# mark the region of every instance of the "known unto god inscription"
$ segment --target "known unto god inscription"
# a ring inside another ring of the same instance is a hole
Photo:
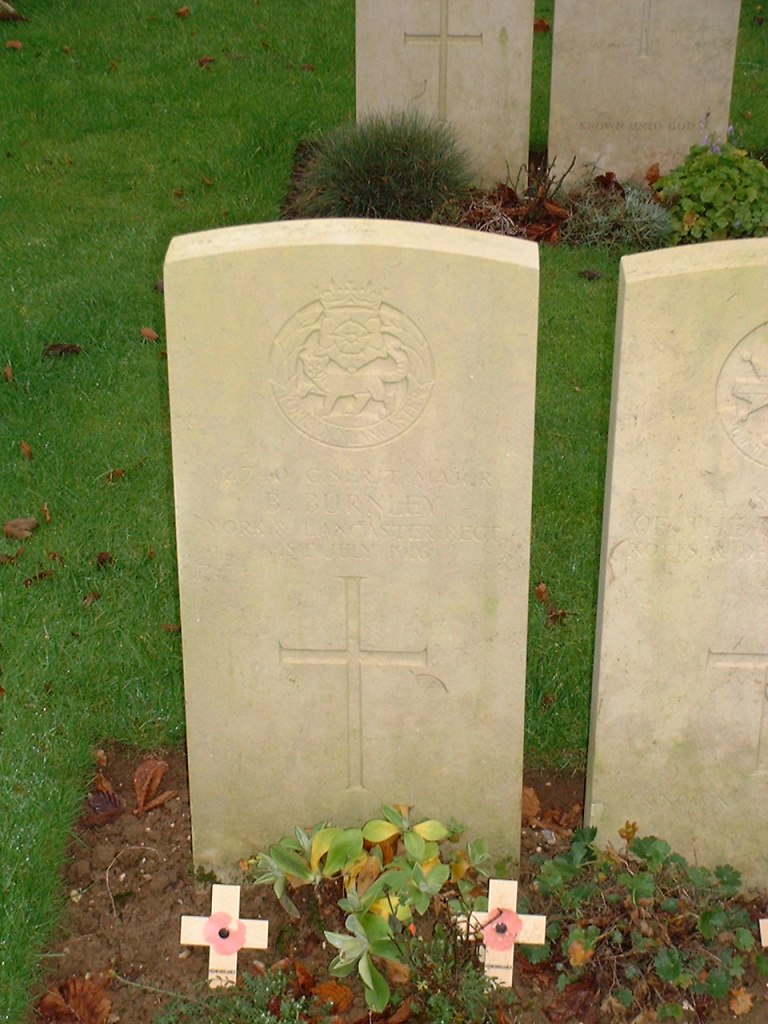
[[[661,836],[699,865],[734,864],[750,883],[768,884],[768,852],[751,810],[768,800],[768,661],[765,611],[768,601],[768,423],[765,419],[764,367],[768,307],[768,239],[705,244],[623,258],[621,272],[587,791],[587,815],[609,841],[628,818],[636,821],[642,833]]]
[[[169,248],[165,277],[175,492],[194,857],[225,879],[242,858],[294,829],[328,819],[351,825],[375,814],[382,802],[403,802],[432,817],[459,815],[473,835],[487,837],[494,851],[515,856],[519,840],[538,272],[536,248],[531,243],[418,224],[347,220],[266,224],[179,237]]]
[[[549,159],[562,174],[574,159],[573,179],[610,171],[623,180],[635,179],[644,183],[646,170],[658,162],[661,174],[680,164],[691,146],[711,137],[726,139],[739,16],[740,0],[568,0],[558,0],[555,7],[549,133]]]
[[[534,0],[385,0],[356,0],[356,83],[358,120],[373,113],[412,110],[454,125],[460,144],[469,151],[481,182],[491,185],[510,176],[513,182],[520,168],[527,167]]]

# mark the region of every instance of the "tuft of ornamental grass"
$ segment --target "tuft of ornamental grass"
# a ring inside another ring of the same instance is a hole
[[[349,217],[428,221],[447,200],[466,194],[472,182],[472,171],[468,154],[459,147],[453,130],[449,124],[425,117],[415,112],[396,112],[388,114],[374,114],[357,124],[346,123],[308,143],[305,167],[296,182],[296,190],[288,205],[288,215],[298,217]]]
[[[634,251],[662,248],[669,243],[673,229],[670,213],[649,190],[629,183],[620,189],[607,189],[592,181],[572,191],[568,197],[569,218],[562,227],[561,239],[565,244],[593,247],[614,247]]]

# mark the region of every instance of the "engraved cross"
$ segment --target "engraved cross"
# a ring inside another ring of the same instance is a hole
[[[346,608],[345,623],[346,637],[345,646],[337,649],[292,649],[279,644],[279,656],[281,665],[334,665],[346,668],[347,691],[348,789],[365,789],[363,777],[362,707],[363,669],[369,666],[412,668],[425,668],[427,664],[427,647],[420,651],[395,651],[370,649],[363,646],[361,638],[361,577],[342,577],[344,582]]]
[[[448,32],[449,10],[449,0],[440,0],[440,24],[438,33],[432,34],[405,33],[404,38],[405,44],[423,44],[438,45],[439,60],[438,67],[438,109],[437,114],[438,120],[443,121],[447,119],[448,48],[452,45],[482,43],[483,38],[482,33],[477,35],[459,34],[452,34]]]
[[[762,692],[761,708],[759,716],[759,728],[754,773],[768,773],[768,715],[765,708],[768,703],[768,654],[750,653],[743,654],[711,651],[708,654],[708,663],[719,669],[730,670],[745,676],[749,682],[757,683]]]
[[[644,0],[643,5],[639,54],[639,58],[646,58],[650,56],[649,45],[651,30],[651,23],[653,12],[653,0]]]

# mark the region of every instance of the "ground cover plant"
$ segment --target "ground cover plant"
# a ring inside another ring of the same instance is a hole
[[[109,736],[139,747],[183,742],[182,680],[172,515],[173,505],[163,342],[162,259],[173,234],[278,217],[299,141],[347,122],[354,109],[354,4],[349,0],[262,0],[246,5],[126,0],[120,3],[21,0],[15,5],[28,21],[0,21],[0,87],[2,91],[0,337],[0,522],[0,782],[0,1020],[23,1020],[42,955],[65,899],[58,872],[70,827],[80,805],[94,742]],[[583,764],[586,742],[618,250],[543,248],[529,654],[527,739],[529,760],[555,768]],[[758,4],[744,0],[732,115],[739,145],[758,157],[768,150],[765,33]],[[534,39],[537,60],[532,143],[544,144],[550,34],[543,30]],[[552,0],[537,4],[537,18],[551,21]]]

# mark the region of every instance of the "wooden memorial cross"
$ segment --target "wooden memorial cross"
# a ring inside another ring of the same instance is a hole
[[[519,943],[541,945],[546,941],[546,917],[538,915],[521,915],[516,912],[518,881],[491,879],[489,887],[488,903],[489,909],[485,912],[475,912],[457,920],[466,933],[481,933],[485,948],[484,969],[486,976],[496,980],[506,987],[512,987],[515,945]]]
[[[238,951],[243,948],[266,949],[268,944],[268,922],[261,920],[239,920],[240,886],[213,884],[212,889],[211,917],[205,918],[182,916],[180,943],[186,945],[206,945],[210,947],[208,980],[211,989],[236,984]]]
[[[764,918],[766,919],[761,919],[759,923],[761,943],[763,947],[768,947],[768,918]]]

